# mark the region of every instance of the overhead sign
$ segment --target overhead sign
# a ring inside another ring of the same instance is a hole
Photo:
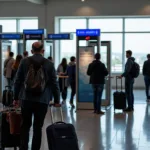
[[[18,40],[23,38],[23,35],[21,34],[12,34],[14,33],[10,34],[6,33],[4,34],[5,33],[1,34],[0,35],[0,39],[4,39],[13,40]]]
[[[100,29],[77,29],[76,32],[76,36],[100,36]]]
[[[47,38],[53,40],[71,40],[72,39],[72,35],[70,34],[48,34]]]
[[[26,34],[25,36],[25,40],[42,40],[43,36],[42,34]]]
[[[45,29],[24,29],[23,32],[23,34],[45,34]]]

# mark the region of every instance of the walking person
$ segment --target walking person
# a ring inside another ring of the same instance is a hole
[[[29,134],[30,128],[32,124],[32,116],[34,117],[33,124],[33,134],[31,150],[40,150],[41,145],[42,129],[43,125],[50,99],[50,92],[49,94],[50,89],[52,89],[54,100],[55,106],[59,105],[60,98],[60,94],[58,86],[56,79],[56,71],[55,71],[53,63],[52,63],[43,57],[44,50],[43,49],[43,44],[39,42],[35,42],[32,46],[32,52],[33,56],[26,58],[22,60],[17,72],[14,87],[14,95],[15,101],[14,99],[14,104],[17,105],[21,102],[22,121],[21,130],[21,143],[20,150],[28,150]]]
[[[123,111],[129,112],[134,111],[134,97],[133,88],[134,82],[134,78],[133,78],[131,73],[133,65],[134,65],[135,58],[133,57],[132,56],[132,52],[131,50],[127,50],[126,53],[127,63],[126,61],[125,69],[124,73],[120,76],[118,77],[120,78],[125,77],[125,89],[128,105],[128,107]]]
[[[60,91],[62,94],[63,103],[65,103],[67,96],[68,81],[68,80],[69,79],[65,78],[67,70],[68,65],[67,64],[67,59],[65,58],[63,58],[61,63],[60,64],[57,69],[57,74],[61,77],[59,77],[59,83]],[[63,77],[60,76],[65,76]]]
[[[143,68],[143,72],[145,84],[146,90],[145,89],[146,92],[147,102],[150,102],[150,54],[148,54],[147,57],[147,59],[144,63]]]
[[[76,93],[76,59],[73,55],[70,59],[70,62],[67,69],[67,74],[69,77],[69,83],[71,87],[71,91],[70,104],[73,109],[75,106],[73,102],[74,97]]]
[[[11,73],[12,75],[12,65],[14,64],[15,60],[13,57],[14,57],[14,53],[13,52],[9,52],[9,56],[8,57],[4,62],[4,77],[5,77],[7,81],[7,85],[10,86],[12,86]]]
[[[90,76],[90,84],[92,84],[93,91],[94,95],[94,101],[93,99],[94,107],[94,113],[100,114],[104,114],[103,110],[102,112],[101,109],[101,102],[104,86],[105,82],[105,78],[108,74],[108,71],[105,66],[100,60],[101,59],[101,55],[98,53],[96,53],[95,56],[95,60],[91,63],[90,63],[88,67],[87,74],[88,75]]]

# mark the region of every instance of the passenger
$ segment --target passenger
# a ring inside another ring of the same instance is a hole
[[[76,59],[73,55],[70,59],[71,63],[70,61],[68,68],[67,69],[67,74],[69,77],[69,82],[71,87],[71,91],[70,104],[72,107],[73,109],[75,107],[73,101],[74,97],[76,93]]]
[[[53,58],[51,56],[47,58],[49,59],[47,60],[50,60],[53,64]]]
[[[24,59],[25,58],[28,57],[28,51],[24,51],[23,54]]]
[[[64,78],[59,78],[59,83],[60,91],[62,94],[63,104],[66,100],[67,96],[67,92],[68,82],[67,83],[68,79]],[[66,75],[67,67],[68,67],[67,63],[67,59],[65,58],[63,58],[61,63],[58,67],[57,72],[59,76],[65,76]]]
[[[108,72],[104,64],[100,61],[101,57],[102,56],[98,53],[95,54],[95,59],[91,64],[90,63],[87,71],[87,75],[91,76],[90,77],[90,84],[92,84],[94,96],[94,101],[93,99],[94,107],[94,113],[100,114],[104,114],[103,110],[102,112],[101,109],[101,101],[104,87],[105,81],[105,76],[109,75],[108,74]]]
[[[124,73],[120,76],[120,78],[125,77],[125,89],[128,105],[128,107],[123,111],[131,112],[129,111],[134,111],[134,96],[133,89],[134,79],[131,75],[131,73],[130,73],[135,60],[135,59],[134,57],[130,57],[132,56],[132,52],[131,50],[127,50],[126,53],[127,61],[125,67],[125,69]]]
[[[12,86],[11,73],[12,75],[12,65],[13,65],[15,61],[14,57],[13,59],[14,53],[13,52],[9,52],[9,56],[4,62],[4,77],[5,77],[7,81],[7,85],[10,86]]]
[[[29,131],[32,124],[32,116],[34,116],[33,131],[32,148],[30,149],[35,150],[40,150],[41,144],[42,128],[49,103],[50,99],[50,96],[49,91],[51,87],[54,97],[54,105],[58,107],[60,100],[60,94],[58,85],[56,79],[56,73],[53,64],[42,56],[43,52],[44,54],[43,46],[40,42],[36,42],[32,44],[32,50],[33,56],[26,58],[22,60],[18,70],[17,73],[14,88],[14,99],[15,97],[14,103],[15,105],[19,105],[21,99],[22,124],[21,127],[21,145],[20,150],[28,150],[29,135]],[[38,78],[38,82],[36,79],[33,78]],[[35,73],[38,71],[38,74]]]
[[[15,76],[19,67],[21,61],[23,57],[21,56],[23,55],[18,55],[17,54],[16,59],[12,67],[12,69],[11,80],[14,81]]]
[[[149,102],[150,100],[150,91],[149,93],[150,87],[150,54],[148,54],[147,57],[148,60],[144,62],[143,69],[143,73],[145,82],[146,90],[147,102]]]

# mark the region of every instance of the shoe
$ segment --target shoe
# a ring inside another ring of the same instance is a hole
[[[124,109],[125,112],[129,112],[133,111],[133,108],[128,108]]]
[[[74,108],[75,108],[75,105],[74,104],[70,102],[71,107]]]
[[[102,111],[100,111],[96,113],[99,114],[104,115],[106,113]]]

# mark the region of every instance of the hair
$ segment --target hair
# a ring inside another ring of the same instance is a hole
[[[150,54],[149,55],[148,53],[147,58],[150,59]]]
[[[98,60],[102,57],[101,56],[100,53],[96,53],[95,55],[95,59]]]
[[[50,56],[47,58],[52,61],[53,58]]]
[[[132,51],[131,50],[127,50],[126,53],[130,55],[131,57],[132,55]]]
[[[74,62],[76,58],[73,56],[70,58],[71,63],[72,62]]]
[[[36,42],[32,44],[32,50],[35,52],[40,52],[43,48],[43,44],[39,42]]]
[[[24,57],[27,57],[28,55],[28,51],[24,51],[23,54]]]
[[[13,65],[13,69],[18,69],[18,68],[23,57],[21,56],[23,55],[17,55],[16,58],[15,63]]]
[[[67,65],[67,59],[65,58],[63,58],[61,62],[61,65],[64,67],[68,66]]]
[[[13,52],[9,52],[9,57],[13,57],[14,55],[14,53]]]

